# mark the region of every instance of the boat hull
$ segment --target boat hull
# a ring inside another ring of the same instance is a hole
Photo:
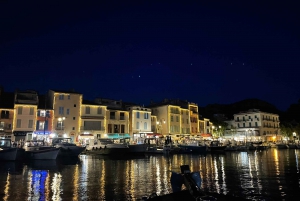
[[[7,149],[1,150],[0,153],[0,160],[12,161],[21,160],[22,160],[23,156],[24,156],[25,150],[21,148],[9,148]]]
[[[180,148],[177,153],[182,154],[192,153],[195,154],[206,154],[207,150],[207,147],[205,146],[196,146],[182,145],[177,146]]]
[[[129,153],[132,154],[142,154],[146,152],[147,148],[148,145],[146,144],[130,144],[128,145],[129,149]]]
[[[60,149],[61,147],[60,153],[59,151],[58,157],[78,157],[80,153],[81,154],[85,149],[85,147],[75,146],[61,146]]]
[[[99,147],[101,148],[94,149],[88,152],[95,154],[102,155],[123,155],[129,153],[129,148],[127,147],[120,148],[116,148],[104,147],[105,148]]]
[[[226,146],[210,146],[209,149],[211,152],[224,152],[226,148]]]
[[[52,148],[48,149],[42,150],[26,151],[26,155],[29,160],[53,160],[57,159],[57,157],[60,151],[60,148]]]

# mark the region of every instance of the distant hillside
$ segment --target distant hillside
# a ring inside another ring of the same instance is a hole
[[[258,109],[264,112],[274,113],[279,114],[279,115],[283,113],[279,110],[273,105],[265,101],[257,99],[247,99],[231,104],[210,104],[205,107],[199,107],[199,113],[204,117],[205,117],[209,118],[213,120],[214,119],[213,115],[216,114],[223,114],[229,119],[233,119],[233,114],[238,113],[242,111],[246,111],[250,109]]]

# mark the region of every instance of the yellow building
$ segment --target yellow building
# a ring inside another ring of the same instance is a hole
[[[81,110],[82,98],[83,95],[81,93],[77,93],[73,91],[71,91],[49,90],[48,95],[50,103],[52,106],[54,111],[53,126],[55,132],[58,136],[63,137],[70,137],[73,141],[78,142],[78,137],[80,133]]]
[[[85,141],[90,139],[94,140],[95,139],[103,138],[105,133],[106,133],[106,120],[107,106],[100,105],[91,101],[83,100],[83,102],[81,106],[81,114],[80,129],[79,140],[84,141],[83,143],[87,143]]]
[[[174,137],[185,136],[190,136],[191,132],[191,120],[190,116],[191,114],[190,109],[194,110],[193,111],[193,117],[197,119],[199,119],[194,116],[196,115],[194,107],[192,107],[196,104],[191,104],[190,108],[188,103],[187,101],[175,100],[169,100],[165,99],[163,102],[155,104],[152,103],[149,107],[152,109],[152,114],[157,117],[157,132],[160,133],[165,136],[170,135]],[[194,127],[198,129],[198,120],[195,126],[194,124]]]
[[[130,136],[134,139],[141,137],[145,137],[147,134],[152,133],[151,128],[151,109],[140,106],[134,105],[130,105],[132,106],[127,106],[127,110],[129,111],[129,132]]]
[[[198,111],[198,105],[194,103],[189,103],[189,104],[188,108],[189,106],[190,115],[191,129],[191,133],[192,137],[194,135],[200,134],[199,129],[199,125],[198,121],[199,119],[198,114],[199,116]]]
[[[14,139],[12,140],[18,141],[23,140],[23,141],[27,140],[31,140],[33,137],[33,132],[34,132],[36,128],[37,110],[39,99],[38,101],[38,96],[37,92],[33,91],[17,91],[16,93],[15,91],[14,104],[14,110],[15,110],[13,122],[13,129]]]
[[[100,105],[107,106],[106,115],[106,126],[105,124],[106,129],[105,133],[103,137],[106,138],[130,138],[129,131],[129,111],[126,111],[125,107],[122,101],[113,100],[111,99],[97,98],[94,102]]]
[[[191,131],[190,115],[189,109],[187,109],[181,108],[181,135],[190,135]]]

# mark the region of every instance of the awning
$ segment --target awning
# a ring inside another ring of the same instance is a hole
[[[80,134],[80,136],[95,136],[92,134]]]
[[[41,135],[45,135],[43,134],[47,135],[51,134],[51,131],[34,131],[33,134]]]
[[[130,135],[129,134],[125,134],[121,133],[122,134],[116,133],[112,134],[107,134],[107,137],[112,139],[125,138],[130,138]]]
[[[86,138],[94,139],[94,135],[92,134],[80,134],[79,137],[79,139]]]
[[[199,136],[204,137],[212,137],[212,135],[208,133],[203,133]]]

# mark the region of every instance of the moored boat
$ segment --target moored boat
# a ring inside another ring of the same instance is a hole
[[[199,141],[188,141],[182,144],[179,144],[178,147],[180,148],[178,152],[180,154],[181,152],[181,154],[185,153],[202,154],[206,154],[207,148],[207,146],[205,145],[200,144]]]
[[[52,138],[52,146],[56,147],[57,148],[61,148],[59,153],[58,156],[59,157],[78,157],[85,149],[85,147],[79,146],[78,146],[74,143],[73,143],[71,138],[66,138],[59,137],[55,138]]]
[[[53,147],[54,148],[43,149],[39,149],[25,152],[26,154],[27,159],[32,160],[53,160],[57,159],[57,157],[59,153],[61,148],[57,148]]]
[[[86,146],[86,150],[91,153],[103,155],[123,155],[127,153],[129,153],[129,148],[127,144],[119,143],[113,143],[115,142],[111,139],[104,138],[100,138],[94,144]]]
[[[211,141],[209,147],[208,145],[208,150],[212,152],[224,152],[226,148],[226,145],[222,145],[219,141],[215,140],[216,141]]]
[[[0,160],[14,161],[18,160],[22,160],[24,155],[25,150],[21,148],[16,147],[12,147],[11,144],[11,140],[9,139],[0,139]]]

